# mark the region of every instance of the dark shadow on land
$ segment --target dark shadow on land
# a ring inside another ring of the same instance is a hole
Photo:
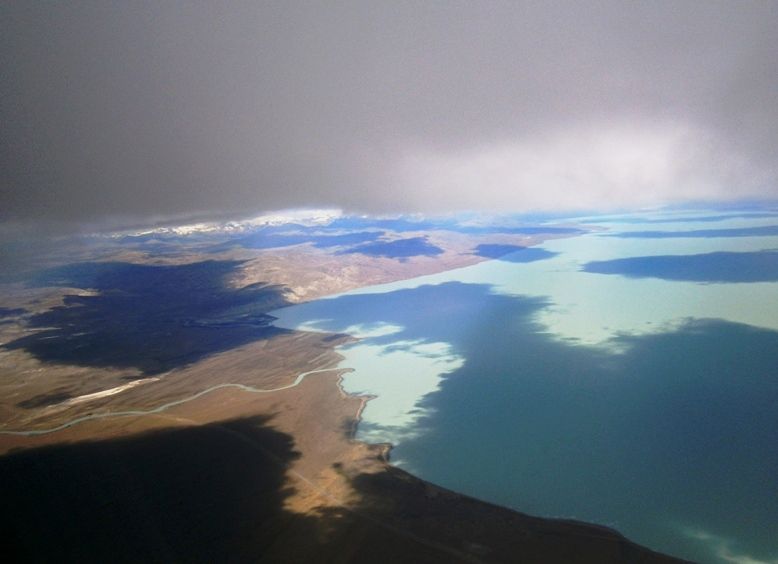
[[[269,232],[265,230],[227,242],[219,247],[225,247],[237,245],[247,248],[259,249],[280,248],[311,242],[316,248],[329,248],[339,246],[353,245],[377,240],[384,235],[384,231],[368,231],[348,233],[322,234],[320,229],[315,230],[311,228],[301,227],[301,231],[283,233]]]
[[[1,550],[6,562],[180,562],[257,561],[286,526],[301,526],[301,534],[307,525],[304,519],[287,513],[282,504],[291,492],[284,473],[297,455],[290,437],[269,427],[265,416],[202,426],[151,432],[124,438],[52,446],[12,453],[0,458],[0,481],[3,485],[2,517],[5,541]]]
[[[586,524],[536,519],[439,489],[396,469],[344,477],[354,485],[357,497],[348,510],[337,506],[302,515],[285,509],[286,499],[296,491],[286,472],[298,456],[291,437],[272,428],[268,417],[259,416],[181,429],[160,430],[114,439],[56,445],[21,451],[0,457],[0,480],[4,489],[0,515],[5,540],[0,551],[5,562],[379,562],[519,562],[668,562],[672,561],[631,544],[615,532]],[[333,464],[336,471],[343,472],[343,465]]]
[[[273,318],[263,313],[286,304],[282,287],[257,284],[241,289],[230,288],[225,281],[241,263],[237,261],[206,261],[191,264],[167,266],[140,265],[125,263],[80,263],[43,271],[29,281],[29,285],[71,287],[96,290],[98,295],[67,295],[62,305],[30,317],[26,326],[41,330],[3,345],[9,349],[23,349],[44,361],[90,366],[135,367],[147,374],[159,373],[250,342],[285,332],[269,325]]]
[[[20,308],[10,308],[0,307],[0,319],[4,318],[21,316],[27,312],[27,310]]]
[[[399,239],[387,242],[377,242],[364,244],[341,251],[337,254],[360,254],[371,256],[394,258],[401,260],[417,256],[436,256],[443,253],[442,249],[428,242],[427,236]]]
[[[508,262],[521,263],[533,262],[552,258],[558,254],[544,249],[532,247],[524,247],[516,245],[506,244],[480,244],[473,249],[473,254],[487,258],[497,259]]]
[[[673,238],[718,238],[741,237],[766,236],[773,236],[778,235],[778,225],[772,226],[765,226],[742,228],[712,229],[677,231],[640,231],[624,232],[606,235],[607,236],[622,238],[650,238],[654,239]]]
[[[429,542],[446,547],[452,551],[449,559],[456,561],[455,551],[468,556],[471,562],[505,562],[582,563],[602,564],[619,562],[632,564],[681,562],[674,558],[651,551],[630,541],[613,529],[572,520],[538,518],[462,495],[418,479],[399,468],[389,467],[383,472],[358,474],[350,479],[351,485],[360,495],[360,511],[369,512],[387,525],[412,531]],[[370,561],[370,553],[365,551],[364,556],[356,561]]]
[[[634,257],[602,261],[593,261],[585,264],[582,270],[589,273],[622,275],[631,278],[657,278],[669,280],[721,283],[767,282],[778,281],[778,250],[763,250],[752,252],[718,252],[690,255],[670,255]]]
[[[39,394],[26,400],[21,401],[16,404],[19,407],[26,409],[33,409],[43,407],[60,403],[72,398],[72,394],[62,387],[45,393]]]

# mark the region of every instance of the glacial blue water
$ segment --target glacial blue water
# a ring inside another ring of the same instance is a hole
[[[602,219],[606,231],[547,242],[532,253],[535,260],[522,260],[522,249],[475,266],[426,277],[363,289],[276,311],[279,326],[353,333],[361,340],[340,350],[344,367],[355,368],[342,383],[348,392],[375,394],[364,412],[358,435],[364,440],[393,442],[392,462],[432,482],[476,497],[538,515],[573,518],[604,524],[651,548],[700,562],[778,562],[778,282],[759,271],[770,267],[778,237],[758,227],[776,224],[774,214],[725,214],[719,211],[664,215],[659,213]],[[716,237],[613,237],[639,231],[650,221],[652,231],[696,231],[716,217]]]

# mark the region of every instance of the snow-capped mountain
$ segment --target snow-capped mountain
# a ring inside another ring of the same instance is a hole
[[[219,222],[201,222],[181,225],[163,226],[148,229],[129,231],[120,231],[109,233],[110,237],[133,237],[153,235],[164,235],[183,236],[197,234],[242,233],[251,232],[264,227],[285,225],[291,223],[308,226],[315,226],[326,225],[342,215],[341,209],[320,209],[314,210],[306,209],[304,210],[284,210],[247,219]]]

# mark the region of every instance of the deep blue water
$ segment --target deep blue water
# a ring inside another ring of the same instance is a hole
[[[732,540],[726,549],[762,559],[778,557],[778,505],[774,494],[778,487],[778,332],[714,319],[690,320],[671,331],[639,336],[620,336],[616,347],[608,348],[580,345],[554,338],[537,323],[535,314],[552,305],[545,299],[495,294],[487,284],[451,282],[374,294],[347,295],[305,305],[306,319],[327,319],[330,330],[387,324],[402,330],[369,339],[370,344],[395,352],[419,342],[448,342],[465,365],[444,377],[439,389],[426,395],[417,406],[423,415],[415,424],[415,433],[398,444],[391,455],[414,473],[443,486],[530,513],[549,516],[572,517],[613,526],[631,538],[652,547],[702,562],[719,562],[714,556],[719,546],[693,538],[699,533]],[[381,423],[361,422],[363,433],[381,432]]]
[[[303,326],[357,334],[362,340],[341,349],[344,367],[356,368],[343,379],[347,391],[378,395],[365,409],[359,431],[361,438],[393,442],[392,461],[418,475],[448,488],[537,515],[573,518],[610,525],[639,543],[670,554],[705,563],[778,561],[778,283],[778,239],[750,220],[759,214],[705,214],[677,221],[654,214],[608,225],[610,229],[527,249],[496,242],[477,246],[471,252],[496,260],[452,272],[361,290],[275,312],[283,327]],[[656,221],[657,229],[684,229],[693,236],[613,237],[631,232],[630,223]],[[695,222],[726,220],[722,230],[699,230]]]
[[[712,561],[711,548],[683,535],[683,529],[737,539],[732,549],[758,559],[777,556],[778,507],[771,492],[778,492],[778,333],[715,320],[691,322],[672,332],[624,339],[628,352],[618,355],[549,338],[532,322],[532,312],[542,305],[529,300],[493,296],[485,290],[456,286],[436,291],[436,303],[458,302],[458,308],[424,307],[429,338],[449,340],[466,360],[464,367],[445,378],[439,391],[428,395],[420,404],[426,413],[416,437],[403,441],[394,455],[410,462],[410,468],[433,482],[535,514],[577,517],[610,525],[645,544],[700,561]],[[440,335],[432,327],[461,327]]]

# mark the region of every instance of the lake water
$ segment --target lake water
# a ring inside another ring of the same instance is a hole
[[[361,340],[342,349],[342,366],[355,369],[342,382],[347,392],[373,395],[358,431],[360,440],[393,443],[392,462],[423,478],[460,492],[536,515],[573,518],[613,526],[633,540],[658,550],[701,562],[778,562],[778,256],[777,215],[702,211],[580,219],[604,230],[581,236],[550,241],[529,253],[522,250],[472,267],[359,290],[273,312],[282,327],[351,333]]]

